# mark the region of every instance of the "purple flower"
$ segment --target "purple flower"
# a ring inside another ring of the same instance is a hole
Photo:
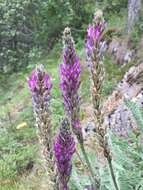
[[[63,36],[64,42],[63,58],[63,62],[60,66],[60,77],[61,81],[60,85],[62,92],[62,93],[64,100],[64,107],[68,117],[70,118],[70,120],[73,130],[77,135],[82,136],[81,132],[81,128],[79,122],[79,106],[80,98],[78,94],[78,90],[80,86],[80,77],[81,69],[79,59],[76,54],[74,46],[73,38],[71,37],[71,33],[69,28],[66,28],[64,32],[64,38]]]
[[[53,171],[54,165],[53,167],[53,163],[52,156],[53,156],[52,151],[52,130],[51,119],[50,102],[51,96],[50,94],[52,86],[48,72],[47,74],[43,65],[39,65],[35,70],[33,70],[28,80],[28,84],[32,95],[32,99],[34,115],[36,120],[37,133],[39,140],[40,144],[42,145],[41,148],[42,156],[43,156],[46,169],[50,170],[50,172]]]
[[[73,155],[75,151],[75,142],[71,132],[70,131],[69,127],[69,123],[67,119],[64,119],[62,122],[60,130],[58,135],[56,138],[54,145],[54,151],[56,162],[58,172],[59,182],[58,180],[59,184],[60,190],[68,190],[68,182],[71,174],[72,166],[71,160]]]
[[[60,70],[61,82],[60,86],[62,90],[64,99],[64,103],[65,109],[68,115],[71,116],[75,108],[75,104],[76,105],[78,106],[79,102],[78,90],[80,85],[80,71],[81,73],[80,64],[78,59],[76,56],[73,62],[69,64],[70,60],[65,56],[68,56],[68,54],[64,53],[64,63],[60,65]]]
[[[50,92],[52,87],[52,83],[51,83],[49,75],[46,72],[43,65],[38,66],[35,70],[33,70],[31,75],[28,80],[28,84],[32,94],[33,103],[34,107],[39,104],[42,107],[47,104],[49,103],[50,97]]]
[[[37,87],[37,83],[38,77],[36,70],[33,70],[31,76],[29,77],[28,84],[30,88],[31,92],[34,92]]]
[[[46,91],[50,91],[52,87],[52,84],[51,84],[49,75],[46,73],[43,65],[39,65],[41,66],[37,67],[37,69],[33,70],[31,75],[28,80],[28,84],[30,89],[32,93],[33,94],[37,94],[37,95],[42,93]]]
[[[103,25],[99,23],[97,26],[92,25],[90,24],[87,30],[87,39],[86,48],[90,50],[92,50],[93,47],[94,49],[94,45],[95,46],[97,42],[99,42],[102,32]]]
[[[102,12],[100,11],[96,12],[96,13],[94,17],[93,23],[89,25],[88,29],[87,30],[86,46],[86,50],[87,54],[89,57],[93,56],[93,54],[97,54],[100,55],[104,48],[105,43],[103,43],[102,39],[102,35],[105,28],[106,23],[105,22],[102,16]]]

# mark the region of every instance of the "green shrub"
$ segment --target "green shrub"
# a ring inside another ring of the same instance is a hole
[[[16,179],[18,176],[19,175],[25,172],[26,172],[26,168],[29,163],[30,162],[34,162],[35,160],[35,155],[34,157],[36,150],[37,150],[36,145],[30,144],[29,140],[31,139],[32,141],[32,137],[35,138],[35,130],[31,128],[25,129],[27,128],[23,129],[20,129],[12,133],[8,133],[7,130],[3,129],[0,130],[0,178],[1,180],[12,179]]]

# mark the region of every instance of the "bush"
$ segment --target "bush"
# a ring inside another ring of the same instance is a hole
[[[53,45],[57,40],[64,28],[68,25],[72,26],[74,30],[78,30],[80,34],[84,34],[83,29],[85,24],[87,24],[92,15],[91,12],[95,10],[89,9],[93,4],[93,0],[87,1],[79,1],[77,2],[73,0],[63,0],[59,1],[55,0],[42,0],[44,1],[36,0],[30,1],[26,0],[22,0],[16,1],[15,0],[9,1],[2,0],[0,3],[0,53],[0,71],[4,72],[8,72],[12,70],[17,71],[22,67],[26,67],[29,62],[29,53],[33,48],[38,50],[40,48],[47,49],[47,48],[51,49]]]
[[[33,155],[35,154],[36,150],[36,145],[31,145],[25,142],[33,136],[34,139],[35,135],[35,130],[31,128],[27,129],[23,129],[25,130],[23,132],[22,129],[20,131],[16,131],[8,133],[8,131],[3,129],[0,130],[0,179],[3,180],[12,179],[16,179],[17,176],[25,172],[26,172],[26,168],[29,163],[29,162],[33,162],[35,161]],[[19,140],[20,137],[20,142]],[[26,132],[27,130],[27,134]]]

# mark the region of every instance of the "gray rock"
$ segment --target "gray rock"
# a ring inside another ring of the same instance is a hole
[[[132,67],[125,75],[123,79],[117,87],[115,91],[113,93],[105,103],[103,111],[105,116],[105,118],[104,125],[109,127],[117,134],[123,137],[128,137],[130,131],[138,128],[137,124],[131,112],[124,102],[124,99],[127,98],[131,101],[136,102],[142,109],[143,107],[143,63],[135,67]]]
[[[90,122],[85,123],[85,124],[82,129],[83,129],[83,135],[84,137],[91,134],[96,132],[96,127],[94,122],[92,121]]]

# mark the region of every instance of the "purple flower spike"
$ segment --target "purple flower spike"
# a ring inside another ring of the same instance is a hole
[[[36,83],[37,85],[38,76],[36,71],[34,69],[33,71],[30,77],[29,76],[28,84],[31,91],[32,92],[34,92],[37,86]]]
[[[71,174],[72,166],[71,160],[73,155],[75,151],[75,142],[71,132],[70,131],[69,127],[69,123],[67,119],[64,119],[62,122],[60,130],[58,135],[56,138],[54,145],[54,151],[56,162],[58,174],[58,176],[59,190],[68,190],[68,182]]]
[[[71,35],[71,33],[70,28],[65,28],[64,33],[63,39],[64,41],[63,60],[63,64],[60,65],[60,75],[61,81],[60,85],[62,92],[64,100],[64,107],[68,117],[70,118],[71,125],[74,132],[79,138],[82,138],[82,134],[81,129],[79,122],[79,106],[80,98],[78,94],[78,90],[80,86],[80,76],[81,70],[80,63],[75,51],[73,39]]]
[[[90,171],[91,176],[91,183],[95,184],[97,187],[95,177],[86,152],[84,146],[83,136],[80,121],[80,116],[79,111],[80,113],[80,107],[79,102],[80,104],[80,98],[78,94],[78,92],[80,85],[80,76],[81,70],[80,63],[75,50],[73,38],[72,39],[70,28],[65,28],[63,38],[64,45],[63,54],[63,62],[60,66],[60,77],[61,81],[60,86],[61,88],[64,101],[64,108],[67,115],[69,119],[72,130],[76,137],[80,146],[86,162]],[[91,32],[93,31],[89,31],[89,33]]]
[[[52,130],[51,119],[50,102],[51,96],[50,94],[52,86],[49,75],[47,74],[43,65],[39,65],[35,70],[34,69],[28,80],[28,84],[32,95],[33,107],[34,114],[36,121],[37,132],[40,144],[41,144],[41,148],[43,159],[44,157],[45,168],[49,170],[50,173],[52,173],[54,167],[52,157],[53,156],[52,151]]]
[[[99,54],[99,56],[105,47],[102,46],[106,45],[102,42],[102,35],[105,28],[106,24],[103,18],[103,14],[101,10],[97,11],[94,17],[93,23],[89,25],[88,29],[87,30],[86,48],[86,49],[88,57],[89,56],[93,56],[94,53]]]
[[[51,84],[50,78],[48,74],[48,72],[47,74],[43,65],[39,65],[32,73],[28,80],[28,84],[32,94],[33,105],[34,109],[39,105],[40,105],[43,110],[44,106],[48,105],[50,100],[50,93],[52,86],[52,82]]]
[[[37,95],[45,92],[46,91],[50,91],[52,87],[52,84],[51,84],[49,75],[46,73],[43,65],[41,65],[34,70],[33,71],[31,75],[28,80],[28,84],[30,89],[32,93],[33,94],[37,94]]]

